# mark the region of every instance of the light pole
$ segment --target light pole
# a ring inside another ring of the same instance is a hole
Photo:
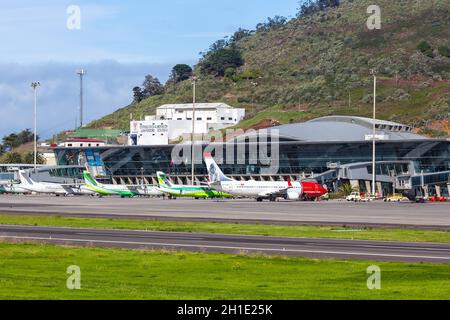
[[[195,117],[196,97],[196,83],[199,79],[196,75],[191,78],[193,85],[193,98],[192,125],[191,146],[191,180],[193,185],[194,185],[195,165],[195,157],[194,159],[195,153],[195,145],[194,141],[195,129]]]
[[[41,86],[40,85],[40,82],[37,82],[35,81],[31,83],[31,86],[33,90],[34,96],[34,172],[36,172],[37,158],[37,87]]]
[[[258,85],[258,83],[253,81],[251,82],[252,88],[252,114],[254,114],[255,105],[254,100],[255,89]]]
[[[77,73],[80,77],[80,128],[82,128],[83,124],[83,77],[86,73],[87,72],[83,69],[81,69],[77,71]]]
[[[372,195],[375,196],[376,188],[376,134],[376,100],[377,78],[377,72],[374,68],[370,72],[374,79],[373,98],[373,123],[372,130],[373,128],[372,139]]]

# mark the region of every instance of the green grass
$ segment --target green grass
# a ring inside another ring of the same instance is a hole
[[[0,224],[10,224],[45,226],[59,226],[85,228],[101,228],[158,231],[189,232],[200,232],[230,234],[297,237],[314,238],[328,238],[351,239],[424,242],[431,242],[450,243],[450,232],[446,231],[404,229],[394,229],[374,228],[360,229],[356,230],[346,227],[292,226],[288,226],[257,224],[224,223],[204,222],[185,222],[150,220],[130,220],[114,219],[92,218],[79,218],[55,216],[30,216],[8,215],[0,215]]]
[[[0,299],[450,299],[450,265],[413,264],[360,261],[326,260],[218,254],[190,253],[93,248],[80,248],[35,244],[14,244],[0,243]],[[368,290],[366,285],[367,277],[366,272],[368,265],[377,264],[381,269],[381,290]],[[81,290],[67,290],[66,285],[67,276],[66,270],[69,265],[78,265],[81,269]]]

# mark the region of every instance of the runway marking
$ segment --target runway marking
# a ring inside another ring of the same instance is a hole
[[[136,245],[159,246],[182,247],[207,248],[216,249],[250,250],[255,251],[285,252],[308,253],[330,254],[335,255],[350,255],[371,256],[380,257],[403,258],[428,259],[443,260],[450,260],[450,257],[425,256],[409,255],[367,253],[355,252],[328,251],[316,250],[288,249],[283,248],[279,249],[271,248],[263,248],[241,247],[224,246],[204,245],[197,245],[169,243],[161,243],[141,242],[125,241],[103,240],[74,239],[66,238],[41,237],[23,236],[0,236],[0,238],[7,239],[35,240],[52,241],[61,241],[80,242],[114,244],[127,244]]]

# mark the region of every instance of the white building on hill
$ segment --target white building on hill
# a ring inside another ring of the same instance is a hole
[[[168,144],[169,142],[192,132],[193,104],[168,104],[158,107],[155,116],[146,116],[144,121],[130,121],[130,128],[129,145],[155,145]],[[206,134],[211,131],[218,130],[236,125],[245,117],[245,109],[241,108],[235,108],[223,103],[197,103],[195,109],[195,134]]]
[[[207,133],[208,131],[226,128],[238,124],[245,116],[245,109],[241,108],[234,108],[224,103],[198,103],[195,107],[195,118],[196,133]],[[163,105],[157,108],[156,118],[159,119],[181,121],[185,120],[192,121],[193,113],[193,104],[166,104],[168,105]],[[199,129],[197,131],[197,125]]]

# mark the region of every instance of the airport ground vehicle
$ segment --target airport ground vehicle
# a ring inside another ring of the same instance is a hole
[[[427,200],[431,202],[444,202],[448,201],[448,197],[442,196],[433,195],[433,196],[428,197],[428,199]]]
[[[392,194],[394,195],[389,195],[382,200],[385,202],[399,202],[403,201],[408,200],[407,198],[400,194]]]
[[[360,193],[358,192],[353,192],[345,198],[347,199],[345,200],[350,201],[361,201],[362,198]]]

